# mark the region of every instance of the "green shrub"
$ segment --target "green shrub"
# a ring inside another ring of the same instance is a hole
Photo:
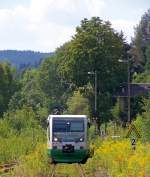
[[[81,91],[75,91],[72,97],[69,98],[67,102],[68,112],[66,113],[73,114],[80,114],[87,115],[91,114],[89,112],[90,107],[89,109],[89,104],[88,99],[83,97],[83,95],[79,92]]]
[[[21,132],[19,135],[13,134],[7,138],[0,137],[0,163],[4,163],[16,160],[18,160],[20,156],[29,154],[30,153],[31,153],[39,142],[45,142],[46,136],[45,132],[40,128],[38,129],[27,129]]]
[[[150,130],[149,132],[150,124],[150,100],[148,99],[144,99],[144,107],[143,105],[144,112],[140,115],[138,115],[135,121],[134,122],[134,123],[139,130],[140,132],[142,141],[146,142],[150,142]]]
[[[25,155],[31,153],[34,149],[36,147],[37,143],[46,141],[46,134],[44,130],[38,124],[35,113],[33,112],[32,108],[24,106],[22,109],[19,109],[14,112],[13,111],[5,113],[5,114],[2,120],[0,120],[0,163],[4,163],[16,160],[18,160],[20,156]]]

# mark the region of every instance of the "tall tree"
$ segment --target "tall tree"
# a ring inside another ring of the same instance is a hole
[[[17,89],[18,88],[18,84],[16,78],[15,80],[14,73],[15,75],[13,68],[9,65],[11,64],[5,63],[0,63],[0,115],[1,117],[6,110],[7,110],[9,101],[11,97]]]
[[[18,92],[15,92],[15,93],[10,100],[9,105],[9,112],[13,112],[19,109],[23,109],[24,106],[31,107],[35,114],[36,114],[37,120],[38,118],[41,122],[42,124],[43,118],[44,120],[48,113],[48,98],[46,94],[47,93],[44,93],[40,86],[38,78],[38,73],[40,72],[36,69],[29,69],[25,71],[23,75],[23,78],[21,79],[22,87]]]
[[[109,22],[104,22],[98,18],[94,17],[90,20],[85,19],[81,22],[81,26],[76,28],[76,34],[70,42],[69,45],[67,42],[66,48],[61,56],[62,58],[59,65],[59,71],[70,80],[78,86],[82,86],[88,82],[88,78],[87,75],[89,71],[96,71],[99,73],[98,78],[98,84],[101,90],[113,90],[116,85],[122,80],[121,72],[122,72],[123,65],[118,63],[118,59],[122,59],[124,45],[123,41],[122,36],[113,30]]]
[[[65,81],[65,79],[64,79],[59,75],[58,70],[58,64],[57,57],[55,56],[51,56],[53,57],[48,58],[45,60],[44,60],[39,69],[38,74],[38,82],[41,89],[47,96],[49,100],[49,109],[51,110],[56,106],[60,106],[66,102],[68,97],[67,95],[70,88],[70,84]]]
[[[112,93],[118,85],[119,83],[124,81],[124,78],[126,73],[124,64],[119,63],[117,59],[123,59],[124,46],[124,42],[122,34],[120,34],[113,30],[110,23],[102,21],[99,17],[94,17],[89,20],[85,19],[81,21],[81,25],[76,28],[76,33],[72,40],[57,50],[57,55],[59,59],[59,71],[63,76],[63,77],[67,78],[68,82],[72,82],[78,87],[87,85],[88,82],[91,81],[94,87],[94,78],[88,78],[88,72],[97,72],[98,74],[97,82],[98,88],[98,95],[100,101],[101,95],[103,95],[110,98],[106,92]],[[101,114],[99,109],[103,103],[99,102],[98,110],[100,114]]]
[[[146,52],[147,48],[150,44],[150,9],[148,9],[148,11],[144,13],[144,14],[141,18],[140,22],[139,23],[136,27],[135,30],[135,34],[133,39],[132,40],[132,53],[135,59],[136,66],[137,65],[141,65],[141,67],[145,65],[147,62]]]

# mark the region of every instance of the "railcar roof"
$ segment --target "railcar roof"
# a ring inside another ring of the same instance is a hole
[[[49,115],[48,118],[48,120],[52,118],[53,116],[53,118],[58,117],[59,117],[62,118],[60,117],[65,118],[87,118],[87,116],[85,115]]]

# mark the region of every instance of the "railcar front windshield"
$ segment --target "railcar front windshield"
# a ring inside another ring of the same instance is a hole
[[[61,118],[58,120],[59,119],[53,120],[53,132],[84,132],[84,120],[60,120]]]

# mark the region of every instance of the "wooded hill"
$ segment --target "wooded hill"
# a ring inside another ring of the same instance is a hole
[[[42,59],[46,58],[54,54],[52,53],[47,53],[31,51],[27,51],[11,50],[0,50],[0,61],[8,61],[13,65],[20,69],[25,67],[28,66],[34,66],[36,67],[41,63]]]

